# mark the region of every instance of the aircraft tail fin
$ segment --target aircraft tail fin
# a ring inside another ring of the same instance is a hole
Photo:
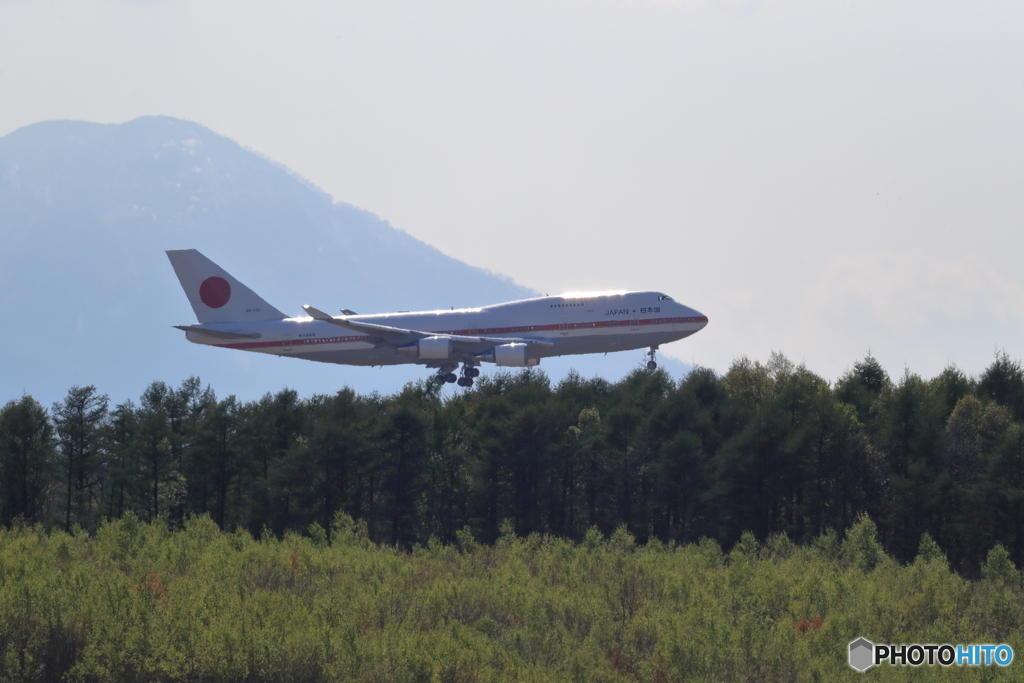
[[[167,250],[167,255],[200,323],[227,322],[248,322],[283,319],[287,316],[264,300],[251,290],[195,249],[182,250]]]

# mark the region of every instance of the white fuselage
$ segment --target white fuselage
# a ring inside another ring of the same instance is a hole
[[[469,309],[348,316],[350,320],[451,335],[547,339],[554,343],[547,345],[529,345],[530,360],[554,356],[619,351],[657,346],[684,338],[702,329],[709,322],[706,316],[657,292],[622,292],[544,297]],[[223,331],[260,335],[252,340],[225,340],[188,332],[188,339],[196,343],[332,363],[356,365],[382,365],[417,363],[434,367],[444,366],[445,362],[424,360],[400,353],[395,347],[374,341],[374,337],[308,317],[238,323],[206,323],[204,327]],[[493,348],[493,343],[481,343],[478,349],[465,348],[447,362],[476,362],[474,355]]]

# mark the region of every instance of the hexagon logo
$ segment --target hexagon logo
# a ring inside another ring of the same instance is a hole
[[[873,643],[862,637],[852,641],[849,645],[849,665],[853,668],[861,672],[865,671],[873,665],[873,653],[874,647]]]

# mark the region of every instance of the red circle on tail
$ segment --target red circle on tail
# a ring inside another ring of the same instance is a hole
[[[212,276],[203,281],[199,290],[200,297],[203,303],[211,308],[219,308],[225,305],[229,301],[231,294],[231,288],[228,282],[222,278],[217,276]]]

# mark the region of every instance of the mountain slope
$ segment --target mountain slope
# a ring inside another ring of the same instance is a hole
[[[334,366],[202,348],[189,344],[170,325],[195,321],[163,250],[196,247],[287,314],[298,315],[304,302],[332,312],[346,307],[363,313],[479,305],[535,295],[511,280],[452,259],[366,211],[338,202],[289,170],[197,124],[167,117],[145,117],[122,124],[108,125],[71,121],[47,121],[22,128],[0,139],[0,311],[6,332],[0,364],[0,402],[28,392],[46,403],[58,399],[74,384],[94,384],[117,401],[137,396],[150,380],[161,379],[173,384],[196,374],[220,393],[250,398],[291,385],[304,396],[316,391],[331,392],[347,384],[360,391],[391,391],[427,372],[415,366],[374,370]],[[569,366],[560,361],[550,366],[556,376]]]

